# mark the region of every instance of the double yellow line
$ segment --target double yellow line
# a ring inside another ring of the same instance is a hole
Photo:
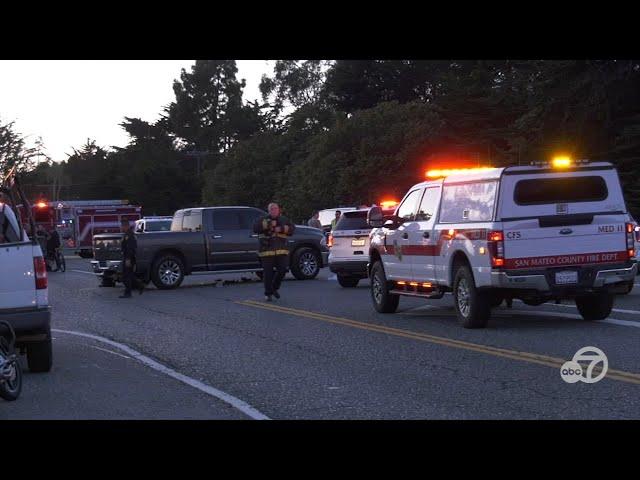
[[[298,316],[359,329],[396,336],[450,347],[468,350],[514,360],[537,364],[559,369],[567,360],[561,358],[494,347],[441,337],[374,324],[366,323],[344,318],[303,310],[249,300],[234,302],[241,305],[267,310],[290,315]],[[606,378],[634,384],[640,384],[640,374],[616,370],[608,369]],[[595,372],[599,371],[597,366]]]

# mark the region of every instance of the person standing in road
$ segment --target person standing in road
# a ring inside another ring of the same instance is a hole
[[[311,219],[308,220],[308,226],[319,229],[322,229],[322,225],[319,219],[319,213],[318,211],[314,211],[312,215]]]
[[[137,247],[137,243],[133,229],[130,224],[129,221],[123,218],[121,221],[121,230],[124,234],[121,246],[123,261],[123,282],[125,286],[125,293],[118,298],[131,298],[131,291],[134,283],[138,285],[139,294],[142,294],[144,290],[144,284],[140,280],[136,278],[135,271]]]
[[[335,218],[332,220],[331,225],[331,229],[332,231],[335,230],[335,227],[339,220],[341,216],[341,211],[339,210],[338,209],[335,213]]]
[[[57,250],[61,247],[61,243],[59,234],[55,225],[54,225],[52,230],[47,240],[47,256],[49,260],[55,260],[56,268],[53,272],[60,270],[60,260],[57,254]]]
[[[263,270],[264,291],[265,301],[272,301],[272,296],[278,299],[280,298],[279,289],[287,269],[289,256],[288,243],[288,237],[294,233],[295,227],[288,219],[281,214],[279,205],[271,202],[268,207],[268,215],[257,219],[253,227],[254,233],[259,234],[259,255]]]

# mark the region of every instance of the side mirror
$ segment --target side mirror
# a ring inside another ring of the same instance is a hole
[[[384,226],[385,220],[382,208],[378,206],[375,206],[370,208],[367,214],[367,222],[370,227],[374,228],[378,228]]]

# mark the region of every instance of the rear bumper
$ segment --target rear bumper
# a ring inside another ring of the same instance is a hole
[[[527,272],[491,272],[492,288],[523,290],[534,290],[541,293],[562,296],[569,295],[569,296],[597,291],[608,290],[618,293],[623,293],[623,287],[634,281],[638,267],[637,263],[620,266],[583,267],[579,269],[579,276],[578,283],[573,285],[556,285],[553,279],[556,271],[563,270],[571,270],[571,267],[550,269],[545,271]]]
[[[327,251],[321,251],[322,267],[326,267],[329,263],[329,252]]]
[[[94,260],[90,262],[93,272],[99,276],[109,275],[114,274],[121,271],[122,261],[120,260],[116,260],[98,261]]]
[[[355,260],[343,261],[339,260],[335,261],[334,260],[330,261],[329,266],[331,272],[333,273],[345,275],[362,276],[362,278],[366,278],[368,275],[368,259],[361,260]]]
[[[0,320],[6,321],[11,325],[15,332],[17,337],[17,341],[25,340],[25,337],[34,335],[49,334],[50,330],[50,325],[51,311],[50,307],[29,310],[14,311],[4,312],[0,311]]]

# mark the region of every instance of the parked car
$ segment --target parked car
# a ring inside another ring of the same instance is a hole
[[[208,272],[225,273],[256,272],[260,277],[262,271],[258,255],[258,235],[253,233],[253,224],[256,218],[267,213],[257,208],[239,206],[235,207],[209,207],[178,210],[173,217],[170,232],[151,232],[136,235],[138,244],[137,273],[145,282],[152,281],[158,289],[173,289],[179,286],[186,275]],[[328,254],[325,237],[319,229],[297,225],[294,234],[289,238],[290,270],[296,279],[303,280],[315,278],[321,268],[327,266]],[[91,263],[94,271],[101,279],[104,286],[111,286],[120,279],[121,260],[120,253],[121,234],[94,235],[94,259]]]
[[[52,366],[52,341],[50,325],[51,313],[48,300],[48,282],[46,266],[42,251],[37,239],[30,239],[20,218],[15,212],[17,206],[7,199],[16,198],[15,192],[11,194],[13,187],[3,186],[1,190],[5,199],[0,205],[0,319],[9,323],[16,334],[16,347],[22,353],[26,352],[28,366],[31,372],[48,372]],[[30,216],[30,231],[35,231],[35,223]],[[19,194],[24,205],[28,204],[22,194]]]

